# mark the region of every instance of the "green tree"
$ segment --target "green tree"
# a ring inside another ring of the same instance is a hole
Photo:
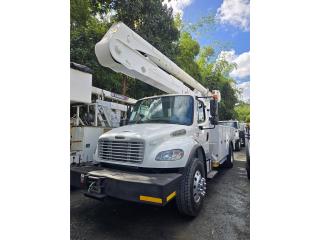
[[[88,20],[89,20],[91,12],[90,11],[90,2],[87,0],[71,0],[70,3],[70,21],[71,29],[74,29],[75,27],[82,26],[86,26]]]
[[[98,87],[112,91],[118,92],[121,88],[121,83],[119,80],[120,75],[107,68],[102,67],[98,62],[96,58],[94,49],[97,42],[101,40],[107,29],[107,23],[102,23],[93,18],[91,18],[87,21],[86,26],[81,26],[74,28],[71,32],[71,44],[70,51],[71,61],[83,64],[89,67],[93,70],[93,85]]]
[[[196,62],[199,67],[201,78],[201,82],[206,85],[206,81],[205,81],[208,77],[212,75],[213,68],[214,66],[214,62],[212,61],[212,57],[214,53],[214,52],[213,48],[209,46],[204,46],[200,51],[199,56]]]
[[[179,31],[175,25],[172,13],[172,9],[167,7],[166,5],[162,5],[162,1],[156,0],[110,0],[110,6],[116,13],[114,20],[123,22],[138,34],[161,52],[171,59],[175,58],[177,46],[176,43],[179,38]]]
[[[221,100],[219,108],[219,116],[220,120],[225,120],[232,119],[236,118],[236,114],[234,109],[235,105],[238,101],[237,96],[237,91],[235,87],[235,82],[229,75],[231,71],[235,68],[235,65],[223,59],[218,59],[212,63],[210,59],[213,54],[213,49],[209,48],[203,48],[201,52],[198,62],[200,69],[201,75],[203,79],[203,85],[211,90],[215,89],[220,91],[221,95]]]
[[[229,74],[237,65],[230,63],[224,59],[214,59],[215,55],[215,48],[222,50],[221,48],[224,44],[217,42],[210,46],[206,46],[200,49],[200,51],[195,47],[197,55],[193,58],[190,58],[186,61],[178,61],[181,65],[181,67],[208,89],[212,90],[215,89],[220,90],[222,98],[219,109],[219,116],[221,120],[236,118],[236,113],[234,109],[235,105],[238,101],[237,96],[237,91],[235,88],[235,81],[231,78]],[[202,17],[196,22],[192,24],[184,24],[181,20],[181,16],[177,15],[175,18],[175,24],[182,32],[181,37],[184,37],[185,33],[183,32],[188,32],[189,38],[194,41],[193,45],[199,45],[196,40],[190,36],[196,36],[200,34],[204,36],[210,32],[215,25],[215,13],[210,12],[207,16]],[[180,51],[180,58],[185,58],[186,53],[182,51],[182,55]],[[194,64],[198,64],[198,68],[191,68]],[[190,51],[189,55],[193,55],[192,51]],[[188,45],[193,46],[190,43]],[[189,71],[185,70],[189,68]],[[194,69],[198,69],[195,72]]]
[[[246,103],[241,103],[236,106],[235,105],[235,110],[237,118],[239,121],[250,122],[250,105]]]
[[[112,24],[95,17],[95,14],[92,10],[90,0],[71,0],[70,3],[71,10],[70,15],[70,61],[85,65],[89,67],[93,70],[93,85],[107,90],[118,92],[121,88],[121,83],[119,80],[120,76],[109,69],[102,67],[98,62],[95,55],[94,48],[96,43],[101,40],[105,33]]]
[[[196,40],[192,39],[191,34],[190,34],[186,32],[182,32],[179,41],[178,46],[178,50],[175,63],[195,79],[201,82],[201,78],[200,71],[198,64],[196,62],[196,58],[199,53],[200,48],[199,44]]]

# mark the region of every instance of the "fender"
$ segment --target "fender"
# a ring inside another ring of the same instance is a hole
[[[185,168],[190,165],[195,155],[199,148],[199,151],[200,149],[202,155],[204,159],[201,160],[203,161],[205,170],[205,174],[207,174],[206,157],[203,149],[201,145],[199,143],[195,145],[194,145],[190,152],[190,154],[186,164],[184,168],[183,167],[183,172]]]

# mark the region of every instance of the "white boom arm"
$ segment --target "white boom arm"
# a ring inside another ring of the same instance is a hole
[[[138,101],[135,99],[129,98],[129,97],[118,94],[105,90],[95,87],[92,86],[91,91],[92,94],[96,94],[96,95],[105,97],[110,99],[119,101],[125,103],[133,105]]]
[[[167,93],[192,93],[191,89],[184,85],[182,81],[202,94],[204,96],[212,95],[210,91],[204,87],[159,51],[141,37],[123,23],[119,22],[111,27],[99,43],[97,43],[95,47],[95,53],[99,62],[103,66],[108,67],[116,72],[120,72],[133,78],[138,79]]]

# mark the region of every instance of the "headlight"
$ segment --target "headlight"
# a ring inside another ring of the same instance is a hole
[[[183,150],[179,149],[173,149],[171,150],[163,151],[157,154],[155,160],[160,161],[173,161],[178,160],[182,158],[184,154]]]

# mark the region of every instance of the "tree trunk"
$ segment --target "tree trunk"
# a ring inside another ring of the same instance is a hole
[[[126,96],[127,94],[127,80],[128,80],[126,76],[122,79],[122,95]]]

